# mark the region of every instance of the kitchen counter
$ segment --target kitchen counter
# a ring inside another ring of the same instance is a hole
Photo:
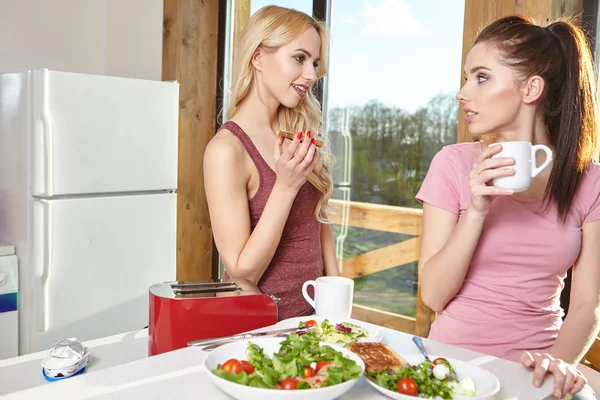
[[[147,357],[147,333],[145,330],[110,337],[86,343],[92,350],[87,371],[83,375],[48,384],[42,376],[40,362],[46,353],[41,353],[0,361],[0,395],[4,393],[6,400],[55,399],[67,400],[74,399],[124,399],[195,399],[225,400],[230,398],[212,384],[203,363],[207,353],[198,348],[186,348],[152,357]],[[519,364],[425,339],[425,345],[429,353],[463,360],[487,369],[496,375],[501,383],[501,392],[492,399],[528,400],[545,399],[551,394],[552,379],[546,379],[544,384],[539,390],[532,386],[532,373]],[[384,342],[402,354],[418,354],[411,335],[381,327],[385,334]],[[361,379],[342,399],[347,400],[370,399],[387,399]]]
[[[90,341],[84,343],[91,351],[89,362],[85,375],[119,365],[146,358],[148,354],[148,334],[147,329],[115,335]],[[44,385],[57,384],[46,381],[42,374],[41,361],[47,356],[47,350],[0,361],[0,399],[4,395]]]

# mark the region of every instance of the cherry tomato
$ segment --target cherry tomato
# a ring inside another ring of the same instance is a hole
[[[231,359],[227,361],[221,366],[221,369],[227,372],[231,372],[237,374],[244,370],[243,369],[242,363],[241,363],[236,359]]]
[[[330,365],[332,363],[328,361],[319,361],[316,363],[315,372],[319,373],[318,372],[324,367],[326,367]]]
[[[287,378],[285,379],[279,383],[280,388],[284,390],[297,390],[298,380],[292,378]]]
[[[245,360],[242,360],[241,363],[244,371],[249,375],[253,373],[254,372],[254,368],[253,365],[249,362]]]
[[[437,365],[441,363],[449,365],[449,362],[444,358],[439,357],[441,358],[436,358],[432,363],[434,364],[432,365]]]
[[[403,378],[398,382],[397,391],[401,394],[403,394],[415,396],[418,394],[418,386],[415,380],[411,378]]]
[[[302,377],[305,378],[309,378],[315,376],[315,370],[309,366],[304,366],[303,368]]]
[[[306,322],[305,322],[304,326],[306,327],[317,326],[318,324],[316,320],[310,320]]]

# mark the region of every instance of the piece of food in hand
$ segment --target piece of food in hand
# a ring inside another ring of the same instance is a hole
[[[290,140],[293,140],[295,136],[293,133],[288,132],[281,130],[276,130],[276,132],[277,136],[281,136]],[[324,143],[323,141],[316,139],[315,138],[315,143],[316,147],[322,147]],[[305,137],[304,134],[300,140],[302,142]]]
[[[348,349],[358,355],[362,359],[365,365],[367,373],[372,372],[386,370],[390,368],[401,368],[408,364],[404,359],[388,346],[386,344],[378,342],[357,342],[348,344]]]

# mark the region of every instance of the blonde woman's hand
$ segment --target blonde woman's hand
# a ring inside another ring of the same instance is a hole
[[[475,212],[485,216],[489,211],[494,198],[499,195],[512,195],[515,190],[497,188],[491,185],[492,178],[514,175],[514,169],[506,167],[514,164],[514,159],[510,158],[490,158],[502,150],[501,144],[488,147],[482,151],[473,167],[470,176],[470,186],[471,198],[470,209]]]
[[[539,353],[523,351],[521,355],[521,361],[524,366],[533,370],[533,383],[534,387],[540,387],[546,375],[550,374],[554,376],[553,397],[560,399],[564,398],[568,394],[572,395],[582,390],[587,381],[573,366],[560,359],[557,359],[546,353]]]
[[[307,180],[318,161],[317,150],[315,143],[315,139],[311,137],[310,131],[307,131],[305,138],[302,142],[300,140],[303,136],[301,132],[296,135],[287,148],[283,149],[284,137],[279,137],[275,140],[274,147],[275,172],[277,177],[275,187],[286,192],[296,194],[300,188]]]

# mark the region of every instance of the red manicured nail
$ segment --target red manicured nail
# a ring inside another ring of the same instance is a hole
[[[302,132],[299,132],[297,136],[298,139],[301,139],[302,137]]]
[[[311,133],[309,129],[307,132],[307,136],[310,138],[311,137]]]
[[[316,139],[314,138],[313,137],[311,141],[313,145],[314,144],[316,143]]]

